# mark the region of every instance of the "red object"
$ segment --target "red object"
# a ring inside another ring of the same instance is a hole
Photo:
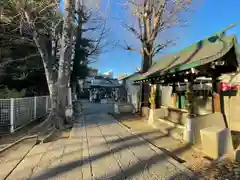
[[[222,82],[221,83],[220,87],[221,91],[227,91],[231,90],[231,88],[228,83]]]
[[[231,88],[231,90],[239,90],[240,89],[240,85],[232,85]]]
[[[232,85],[228,83],[225,82],[221,82],[220,89],[221,87],[221,91],[225,91],[238,90],[240,89],[240,85]]]

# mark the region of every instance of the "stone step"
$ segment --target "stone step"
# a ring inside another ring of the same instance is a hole
[[[152,126],[157,129],[158,129],[164,133],[167,134],[175,139],[182,141],[183,141],[183,138],[184,128],[180,126],[176,126],[176,125],[174,126],[168,122],[167,122],[163,120],[156,120],[153,124]]]
[[[169,125],[169,126],[176,127],[180,129],[184,129],[185,127],[183,125],[175,123],[171,121],[164,119],[158,118],[157,120],[161,122]]]

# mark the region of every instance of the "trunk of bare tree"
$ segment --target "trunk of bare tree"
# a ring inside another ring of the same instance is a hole
[[[39,35],[39,34],[36,30],[33,35],[33,38],[40,54],[41,56],[44,68],[45,74],[46,79],[49,91],[50,100],[51,104],[51,111],[48,118],[47,119],[45,124],[54,125],[56,120],[57,114],[58,95],[57,86],[56,82],[57,78],[56,74],[54,74],[53,68],[52,66],[53,62],[52,61],[54,60],[52,59],[57,57],[53,57],[51,55],[47,49],[46,44],[46,40],[44,36]]]
[[[42,59],[45,71],[46,78],[49,90],[51,101],[51,105],[52,109],[48,119],[49,119],[54,127],[58,129],[62,127],[66,118],[65,117],[65,112],[67,104],[68,86],[70,78],[71,64],[73,37],[73,24],[75,5],[75,0],[65,0],[64,3],[65,12],[64,13],[64,21],[62,33],[61,44],[58,75],[53,69],[53,64],[56,57],[53,57],[53,53],[47,48],[46,41],[49,40],[46,36],[40,35],[36,30],[33,34],[33,37]],[[55,46],[51,48],[56,48]]]
[[[150,88],[148,84],[145,84],[141,83],[141,110],[144,107],[149,107],[150,103],[149,100],[150,94],[149,96],[150,92]],[[151,55],[150,55],[145,51],[151,52],[151,46],[150,46],[148,47],[147,48],[147,49],[143,51],[142,58],[143,58],[142,61],[142,73],[143,73],[147,72],[150,67],[151,67],[152,63],[152,59]]]
[[[73,28],[74,18],[75,4],[75,0],[65,0],[64,2],[64,6],[65,10],[64,17],[63,30],[61,42],[60,57],[59,62],[58,79],[57,83],[58,89],[58,96],[57,117],[56,126],[61,127],[65,120],[65,111],[67,106],[68,86],[70,78],[71,66],[72,55],[73,37]]]
[[[72,79],[71,85],[73,94],[76,95],[80,93],[78,90],[80,89],[78,87],[77,89],[78,83],[79,75],[75,72],[78,71],[77,67],[80,67],[75,63],[79,63],[80,65],[80,60],[79,55],[81,52],[81,48],[80,50],[82,37],[83,16],[84,18],[83,7],[83,1],[79,0],[78,0],[76,6],[77,17],[78,17],[76,33],[75,36],[76,36],[75,49],[74,60],[73,64]]]

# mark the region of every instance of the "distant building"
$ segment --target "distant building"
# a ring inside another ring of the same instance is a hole
[[[88,71],[89,76],[96,76],[98,74],[99,70],[98,69],[90,68],[89,69],[89,73]]]
[[[126,96],[126,98],[127,102],[132,103],[136,111],[139,111],[140,95],[140,85],[138,83],[134,83],[134,80],[137,79],[140,74],[139,72],[135,72],[135,73],[126,76],[122,78],[118,79],[120,84],[124,86],[125,92],[126,93],[122,92],[121,96]]]
[[[113,72],[111,71],[105,72],[100,74],[98,69],[89,68],[89,74],[86,78],[79,81],[80,88],[81,90],[81,94],[84,94],[84,98],[85,96],[87,98],[92,96],[92,92],[98,89],[104,89],[104,90],[108,89],[108,91],[112,91],[114,88],[117,93],[118,90],[115,89],[119,89],[122,86],[119,83],[118,79],[113,78]],[[91,97],[90,99],[92,99]]]

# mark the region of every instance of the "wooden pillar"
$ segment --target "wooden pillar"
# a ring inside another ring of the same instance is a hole
[[[160,85],[158,84],[156,84],[156,108],[160,108],[161,103],[160,100]]]
[[[194,79],[193,75],[190,75],[190,78],[189,76],[187,84],[186,97],[187,102],[186,106],[188,110],[190,119],[193,116],[194,112],[194,96],[193,89]]]
[[[213,106],[213,112],[221,112],[221,107],[220,92],[220,81],[217,80],[217,78],[216,74],[213,74],[212,78],[212,82],[213,96],[212,94],[213,102],[212,100]]]
[[[150,93],[149,89],[149,85],[145,83],[142,82],[140,85],[140,90],[141,88],[140,93],[141,93],[140,98],[140,113],[143,117],[144,115],[143,108],[149,107],[149,98],[150,96],[149,91]]]
[[[175,83],[173,83],[173,87],[172,91],[173,91],[172,95],[172,99],[173,107],[177,107],[177,100],[176,87]]]
[[[151,86],[150,101],[151,105],[151,109],[156,109],[156,84],[152,84]]]

